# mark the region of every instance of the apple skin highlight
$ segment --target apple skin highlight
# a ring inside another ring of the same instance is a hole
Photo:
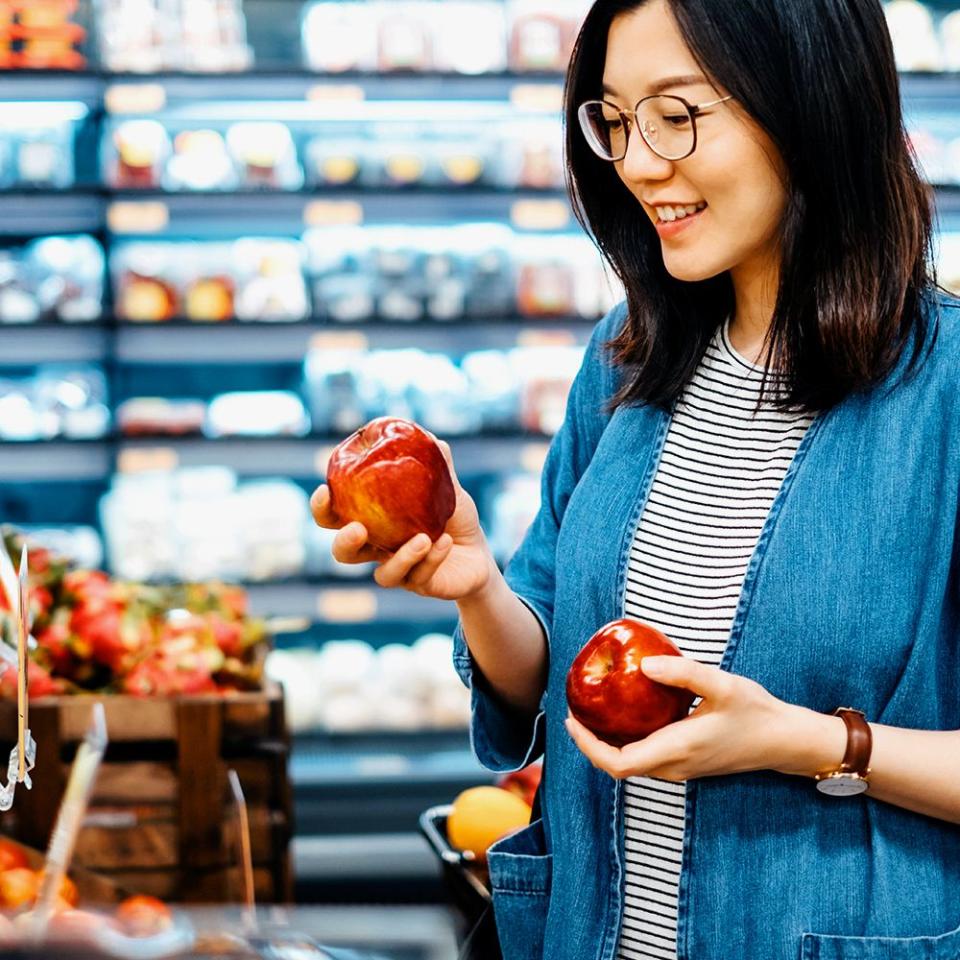
[[[371,421],[341,442],[330,455],[326,479],[330,492],[332,510],[345,523],[357,521],[365,525],[371,545],[393,552],[417,534],[424,533],[434,542],[441,536],[455,508],[456,496],[449,468],[440,448],[429,434],[412,421],[393,417],[382,417]]]
[[[678,647],[659,630],[634,620],[618,619],[603,626],[588,640],[573,662],[568,673],[566,688],[568,704],[572,715],[599,738],[617,747],[641,740],[655,731],[686,716],[695,697],[690,691],[656,682],[645,675],[640,666],[643,657],[663,655],[684,656]]]

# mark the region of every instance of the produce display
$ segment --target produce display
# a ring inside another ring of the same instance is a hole
[[[455,509],[456,495],[447,462],[435,439],[413,422],[399,418],[384,417],[372,421],[339,444],[330,456],[327,471],[332,507],[339,519],[345,522],[359,521],[367,528],[370,544],[393,552],[419,533],[426,533],[432,541],[438,540]]]
[[[155,956],[165,956],[187,946],[192,938],[183,919],[177,920],[167,904],[153,896],[135,895],[124,898],[114,907],[105,906],[106,887],[98,886],[100,882],[86,874],[79,884],[68,877],[63,878],[53,916],[44,938],[49,943],[83,944],[101,948],[110,947],[109,952],[118,957]],[[44,855],[9,838],[0,837],[0,949],[32,938],[33,913],[44,877]]]
[[[29,592],[32,632],[36,640],[29,675],[30,697],[87,692],[132,694],[136,696],[217,693],[260,688],[267,643],[265,623],[247,616],[247,598],[242,588],[216,583],[156,587],[114,580],[101,571],[74,569],[63,559],[41,548],[31,547]],[[0,693],[15,697],[16,671],[5,663],[0,678]],[[6,597],[0,599],[0,627],[9,639],[15,635]],[[3,530],[3,549],[18,557],[22,540],[18,532]]]
[[[683,656],[678,647],[666,636],[654,628],[634,620],[618,619],[602,627],[590,638],[574,660],[568,673],[566,688],[568,704],[573,716],[600,738],[618,747],[640,740],[664,726],[686,716],[694,699],[690,691],[661,684],[648,678],[641,670],[641,661],[645,656],[668,655]]]

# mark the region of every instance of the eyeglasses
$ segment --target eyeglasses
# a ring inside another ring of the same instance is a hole
[[[732,94],[707,103],[692,105],[682,97],[671,95],[654,95],[640,99],[633,111],[623,110],[607,101],[595,100],[584,102],[578,109],[578,118],[583,134],[594,153],[602,159],[616,162],[625,158],[632,124],[636,124],[644,140],[653,152],[661,158],[673,161],[686,158],[695,151],[697,143],[696,118],[703,110],[732,99]]]

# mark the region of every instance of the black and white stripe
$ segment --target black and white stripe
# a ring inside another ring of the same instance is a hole
[[[725,327],[719,331],[678,402],[651,491],[631,547],[623,615],[646,622],[665,632],[687,656],[717,666],[722,660],[749,560],[778,489],[812,418],[804,414],[779,412],[767,403],[756,409],[763,373],[732,350]],[[685,818],[685,784],[638,776],[626,781],[624,807],[626,876],[619,960],[676,960],[677,901]]]

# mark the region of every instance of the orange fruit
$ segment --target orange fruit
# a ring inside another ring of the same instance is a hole
[[[40,885],[40,874],[28,868],[13,868],[0,873],[0,903],[4,907],[10,909],[16,909],[34,904]]]
[[[522,799],[512,792],[493,786],[481,786],[465,790],[454,801],[453,808],[447,820],[447,836],[451,846],[464,851],[471,851],[478,860],[484,860],[488,849],[493,843],[507,835],[529,824],[532,808]]]

